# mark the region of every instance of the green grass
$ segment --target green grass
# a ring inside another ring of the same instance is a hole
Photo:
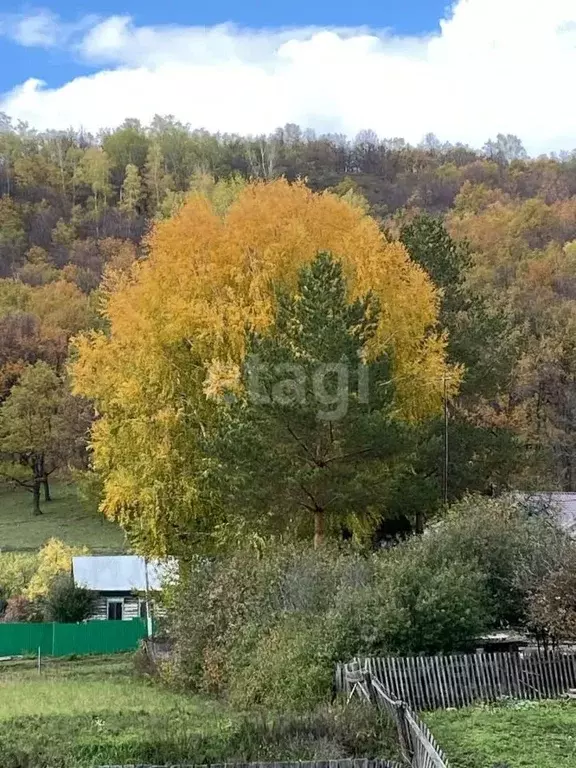
[[[188,697],[167,691],[134,677],[130,655],[65,662],[51,662],[39,676],[32,661],[0,666],[0,763],[3,768],[64,768],[113,763],[150,763],[209,756],[210,749],[218,745],[230,730],[232,722],[223,706],[208,700]]]
[[[562,701],[543,702],[512,702],[504,705],[480,706],[454,711],[436,711],[426,714],[425,718],[436,738],[445,751],[450,762],[451,768],[490,768],[494,766],[508,766],[512,768],[573,768],[576,764],[576,702]]]
[[[202,697],[173,692],[146,678],[135,677],[131,655],[49,661],[39,674],[33,660],[0,664],[0,768],[86,768],[97,765],[251,762],[342,759],[348,757],[394,757],[396,741],[392,726],[373,708],[358,706],[330,708],[325,707],[309,715],[288,715],[272,718],[269,713],[255,712],[245,715],[231,710],[225,703]]]
[[[123,533],[119,527],[105,520],[95,512],[92,513],[85,509],[78,498],[73,484],[54,483],[51,488],[53,501],[42,504],[43,515],[36,517],[32,514],[31,494],[24,489],[10,489],[0,486],[0,550],[9,551],[33,551],[38,549],[51,537],[59,538],[69,545],[85,546],[95,553],[118,553],[124,551],[126,545]]]

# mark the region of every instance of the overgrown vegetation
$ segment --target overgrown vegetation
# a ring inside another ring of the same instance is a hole
[[[134,678],[130,658],[115,657],[73,662],[51,662],[39,677],[32,664],[4,665],[0,670],[0,747],[3,768],[79,768],[102,764],[137,764],[208,763],[345,758],[395,754],[395,737],[389,723],[370,708],[352,707],[345,712],[339,707],[324,707],[307,715],[276,718],[263,715],[247,717],[207,698],[190,697],[155,687]]]
[[[224,694],[238,707],[264,706],[273,710],[308,710],[330,697],[335,663],[359,655],[376,655],[450,652],[471,650],[482,633],[495,628],[530,625],[533,582],[526,579],[526,572],[546,574],[549,547],[560,541],[568,554],[574,549],[550,520],[536,516],[509,500],[490,500],[471,497],[453,509],[449,517],[425,534],[378,553],[366,553],[350,547],[325,546],[318,551],[284,541],[255,546],[218,560],[195,559],[187,564],[178,587],[170,595],[168,632],[175,642],[174,661],[164,669],[165,678],[183,689]]]

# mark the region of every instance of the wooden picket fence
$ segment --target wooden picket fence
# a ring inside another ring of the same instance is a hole
[[[525,699],[545,699],[563,697],[572,689],[576,689],[576,653],[555,651],[551,652],[469,654],[426,657],[401,657],[367,658],[361,661],[362,668],[381,684],[391,697],[403,701],[416,710],[430,710],[438,708],[460,708],[479,702],[493,702],[504,698]],[[338,690],[346,691],[345,665],[338,665],[335,682]]]
[[[198,765],[191,763],[173,765],[169,768],[404,768],[396,762],[378,759],[359,759],[347,759],[320,761],[300,761],[265,763],[226,763],[207,765]],[[115,765],[99,766],[99,768],[166,768],[166,766],[150,765]]]
[[[356,694],[371,704],[385,710],[396,725],[401,753],[405,764],[414,768],[449,768],[447,759],[427,725],[402,701],[391,696],[380,681],[369,672],[365,664],[356,660],[347,665],[339,665],[337,674],[341,676],[342,690],[348,692],[348,701]]]

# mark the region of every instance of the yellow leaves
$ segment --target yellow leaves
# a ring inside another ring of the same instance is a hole
[[[87,547],[71,547],[60,540],[52,537],[42,548],[38,554],[37,568],[25,591],[25,595],[28,599],[33,600],[47,594],[55,577],[62,573],[71,573],[72,557],[76,555],[88,554]]]
[[[207,367],[207,373],[203,388],[203,392],[207,398],[217,400],[221,398],[226,392],[240,392],[241,386],[241,372],[239,364],[217,360],[213,360]]]
[[[199,464],[197,439],[212,416],[210,400],[237,381],[237,370],[243,359],[246,326],[262,332],[273,320],[277,286],[295,287],[299,269],[324,250],[342,261],[352,298],[373,291],[381,301],[381,322],[368,354],[373,356],[391,348],[401,410],[407,419],[421,418],[441,406],[444,340],[434,335],[439,298],[426,273],[410,261],[402,244],[387,242],[375,221],[356,204],[329,193],[315,194],[302,183],[290,184],[286,180],[212,186],[199,177],[194,192],[174,217],[157,223],[146,244],[148,258],[133,265],[128,276],[108,288],[105,311],[111,335],[93,334],[76,339],[77,359],[73,366],[76,392],[95,399],[100,418],[93,433],[94,462],[106,479],[104,507],[111,516],[129,508],[148,518],[151,529],[158,530],[158,515],[182,514],[195,516],[193,471]],[[164,508],[167,487],[173,500],[171,509]]]

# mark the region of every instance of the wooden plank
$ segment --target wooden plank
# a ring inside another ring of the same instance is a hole
[[[477,694],[477,688],[475,684],[474,676],[472,667],[471,658],[469,655],[464,655],[463,660],[467,685],[468,694],[466,698],[466,706],[470,705],[475,702]]]
[[[448,703],[450,707],[457,707],[458,689],[456,679],[456,674],[452,662],[452,655],[443,656],[444,670],[444,674],[446,682],[446,694]]]
[[[436,656],[433,659],[437,682],[440,705],[442,708],[446,708],[446,699],[444,691],[443,680],[442,680],[440,668],[442,663],[440,657]]]

